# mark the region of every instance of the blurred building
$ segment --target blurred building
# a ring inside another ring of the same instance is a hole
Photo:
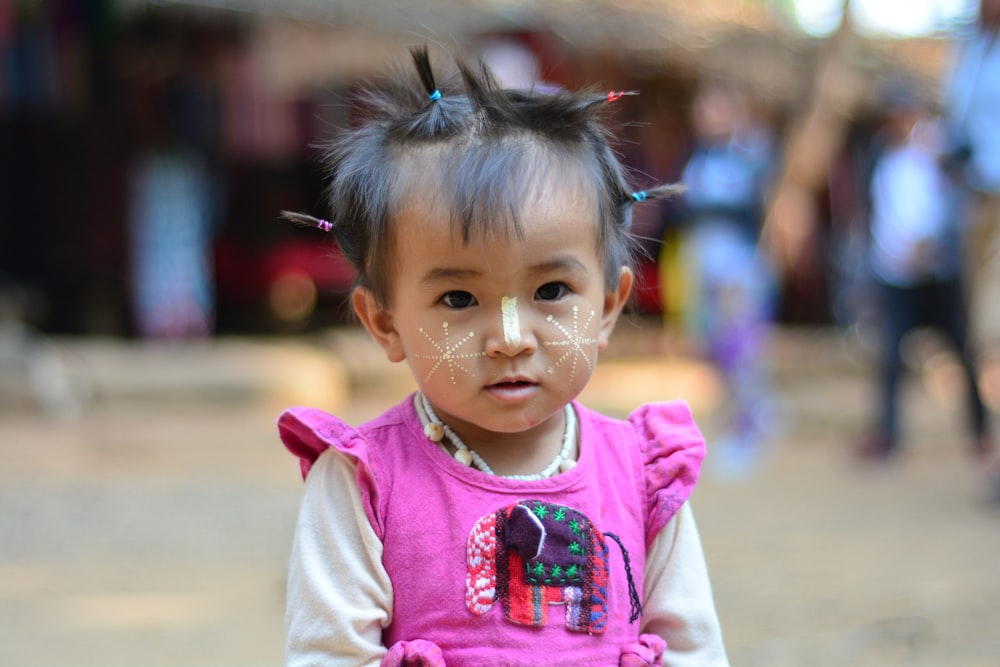
[[[0,1],[0,299],[18,293],[19,315],[50,333],[136,335],[129,236],[131,181],[142,155],[169,142],[199,155],[211,193],[205,209],[210,218],[215,330],[261,332],[321,325],[341,318],[351,273],[311,230],[294,229],[276,219],[282,208],[325,214],[322,177],[316,162],[317,142],[351,118],[350,90],[405,56],[406,46],[423,43],[473,57],[499,45],[514,45],[532,55],[544,80],[569,87],[592,85],[643,92],[618,109],[622,140],[619,149],[640,178],[650,182],[676,179],[690,148],[688,110],[693,92],[704,78],[739,82],[780,136],[816,87],[814,72],[826,44],[803,36],[763,1],[716,0],[694,3],[677,0],[424,0],[412,3],[347,0],[41,0],[32,2]],[[896,45],[892,51],[860,41],[851,47],[852,66],[874,73],[894,59],[925,72],[934,71],[941,52],[938,43]],[[651,258],[670,216],[669,206],[643,208],[635,223],[650,240]],[[788,308],[793,320],[826,318],[821,272],[814,277],[820,287],[791,292],[795,299],[819,300],[809,308]],[[653,312],[660,308],[658,273],[651,259],[642,268],[639,307]]]

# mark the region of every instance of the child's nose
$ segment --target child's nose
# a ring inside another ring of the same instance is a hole
[[[501,300],[499,318],[499,327],[492,331],[486,340],[486,354],[491,355],[502,354],[514,356],[527,351],[532,351],[537,347],[537,343],[529,328],[524,326],[516,297],[503,296]]]

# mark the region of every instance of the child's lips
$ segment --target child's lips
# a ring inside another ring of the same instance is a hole
[[[496,397],[511,400],[526,397],[533,393],[539,384],[524,378],[513,378],[502,380],[498,382],[491,384],[486,387],[487,391]]]

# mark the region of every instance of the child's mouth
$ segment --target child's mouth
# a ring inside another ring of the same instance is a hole
[[[506,380],[489,385],[487,388],[493,395],[501,398],[512,399],[523,398],[527,396],[537,387],[536,383],[526,380]]]

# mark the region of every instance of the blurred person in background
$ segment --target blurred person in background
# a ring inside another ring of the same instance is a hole
[[[964,245],[966,285],[970,308],[970,333],[977,347],[987,354],[1000,355],[1000,33],[1000,0],[980,0],[978,28],[969,38],[957,43],[952,63],[943,82],[950,156],[963,165],[963,182],[970,194],[969,228]],[[994,462],[992,498],[995,503],[1000,503],[1000,467]]]
[[[955,165],[944,152],[943,133],[930,115],[928,107],[908,86],[899,86],[888,93],[883,124],[876,140],[882,147],[874,161],[870,182],[870,241],[868,256],[882,333],[877,420],[872,432],[862,443],[859,454],[867,461],[888,461],[900,450],[899,405],[900,384],[905,370],[902,349],[905,336],[919,327],[930,327],[942,333],[953,346],[964,373],[972,451],[976,458],[985,462],[992,450],[987,414],[977,386],[977,374],[967,338],[967,319],[961,268],[961,243],[964,194],[955,179]]]
[[[968,39],[957,43],[952,65],[947,71],[943,91],[951,156],[963,162],[963,182],[973,195],[966,247],[968,254],[967,287],[970,291],[971,333],[976,344],[985,351],[1000,352],[1000,34],[1000,0],[980,0],[980,14],[977,29]]]
[[[212,235],[210,186],[205,167],[196,154],[178,151],[147,154],[134,168],[130,212],[130,233],[133,316],[137,333],[144,338],[187,338],[208,336],[214,331],[214,292],[211,253]]]
[[[696,143],[680,177],[686,189],[680,205],[682,228],[678,250],[664,249],[679,254],[679,269],[673,277],[681,282],[681,318],[686,330],[720,369],[730,401],[725,434],[716,447],[716,464],[723,473],[741,474],[749,467],[758,452],[758,445],[769,428],[770,395],[765,361],[767,340],[773,314],[775,277],[770,263],[757,245],[763,218],[764,197],[774,171],[775,158],[772,134],[766,126],[752,118],[746,98],[727,85],[708,84],[698,93],[691,111]]]
[[[140,63],[131,85],[130,99],[136,124],[136,152],[131,163],[128,214],[132,313],[135,330],[140,337],[155,339],[180,339],[210,336],[215,328],[214,238],[222,217],[220,179],[215,176],[209,156],[217,135],[217,107],[206,78],[209,66],[197,34],[150,25],[140,32],[136,44],[126,53]]]

